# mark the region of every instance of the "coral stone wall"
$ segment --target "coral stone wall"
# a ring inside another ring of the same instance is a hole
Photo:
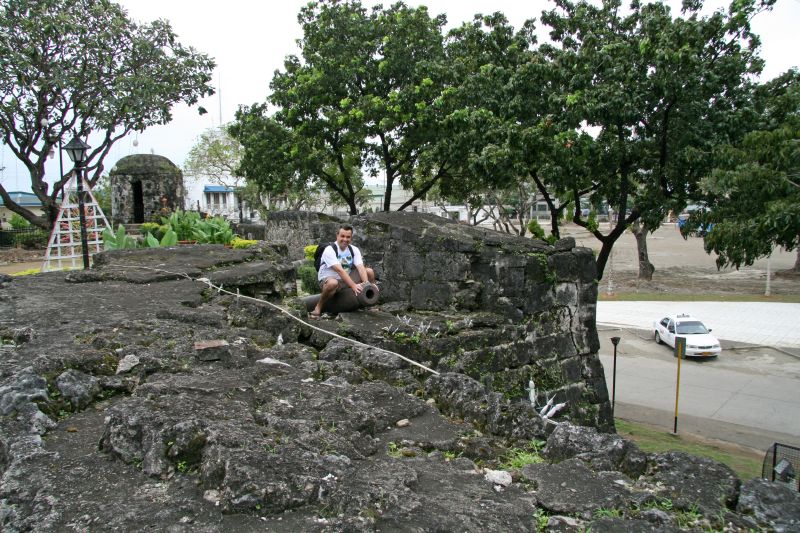
[[[555,393],[557,402],[566,402],[572,420],[606,429],[613,427],[603,369],[597,356],[599,345],[595,323],[597,288],[595,261],[590,249],[575,246],[573,238],[563,239],[551,246],[543,242],[464,225],[437,216],[417,213],[387,212],[354,217],[347,221],[355,227],[354,244],[362,249],[366,263],[373,267],[381,283],[381,302],[405,302],[409,311],[434,313],[449,310],[465,313],[489,312],[503,318],[501,325],[475,333],[472,340],[460,339],[445,344],[439,339],[420,346],[418,356],[424,360],[432,360],[439,370],[462,372],[513,399],[528,399],[528,382],[533,381],[542,404]],[[287,242],[291,258],[302,258],[302,247],[326,238],[333,239],[340,222],[322,215],[286,212],[272,215],[263,226],[244,225],[238,230],[255,238]]]
[[[114,225],[147,222],[158,219],[162,206],[159,198],[166,196],[169,210],[183,209],[185,192],[182,171],[166,157],[149,154],[139,154],[125,157],[119,160],[110,173],[112,201],[112,220]]]

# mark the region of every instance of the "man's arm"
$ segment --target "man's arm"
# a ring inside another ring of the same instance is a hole
[[[338,273],[341,278],[354,292],[357,296],[362,291],[362,287],[360,284],[356,284],[349,275],[342,267],[340,264],[335,264],[330,266],[334,271]],[[359,264],[359,274],[365,268]]]

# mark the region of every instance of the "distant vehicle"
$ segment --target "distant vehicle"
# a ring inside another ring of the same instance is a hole
[[[690,217],[690,213],[683,213],[678,216],[677,224],[678,222],[678,228],[684,235],[704,237],[713,230],[713,224],[709,223],[701,226],[695,230],[691,231],[687,231],[684,229]]]
[[[674,348],[676,337],[686,337],[686,345],[685,356],[692,357],[716,357],[721,351],[720,341],[714,336],[710,332],[701,321],[687,314],[680,314],[665,317],[654,322],[654,338],[657,344],[666,344]]]

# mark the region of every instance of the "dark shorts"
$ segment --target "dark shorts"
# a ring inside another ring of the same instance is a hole
[[[321,290],[328,279],[335,279],[338,281],[338,285],[337,292],[345,288],[348,288],[348,286],[343,280],[331,277],[326,277],[328,278],[324,278],[318,282],[320,289]],[[361,282],[360,274],[357,269],[353,269],[350,274],[352,281],[357,284]]]

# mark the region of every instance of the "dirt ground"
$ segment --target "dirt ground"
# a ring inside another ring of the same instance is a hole
[[[599,292],[667,292],[687,294],[744,294],[761,295],[765,294],[768,270],[770,273],[770,294],[800,294],[800,275],[792,271],[796,258],[796,251],[787,252],[777,247],[771,257],[758,260],[751,267],[716,269],[716,254],[706,254],[701,237],[682,238],[675,224],[667,224],[648,236],[648,250],[650,261],[656,268],[651,282],[638,280],[638,260],[635,237],[630,233],[625,233],[616,243],[600,284]],[[569,224],[562,235],[574,237],[579,245],[599,251],[600,245],[599,241],[583,229]],[[601,224],[601,231],[608,231]]]
[[[772,294],[800,294],[800,274],[791,271],[796,259],[796,252],[787,252],[777,247],[770,259],[761,259],[751,266],[737,270],[730,268],[718,270],[715,263],[716,255],[704,252],[702,239],[697,237],[682,238],[675,224],[667,224],[648,237],[648,248],[651,263],[656,267],[652,282],[645,282],[638,280],[638,262],[635,237],[628,232],[617,241],[600,285],[599,292],[603,293],[640,291],[645,292],[665,292],[689,294],[707,294],[714,293],[763,295],[766,289],[767,271],[771,271],[770,290]],[[41,267],[45,254],[44,250],[13,249],[0,249],[0,273],[8,274]],[[571,224],[564,227],[562,236],[574,236],[578,245],[600,250],[600,244],[598,240],[581,228]],[[601,231],[608,231],[601,226]]]

